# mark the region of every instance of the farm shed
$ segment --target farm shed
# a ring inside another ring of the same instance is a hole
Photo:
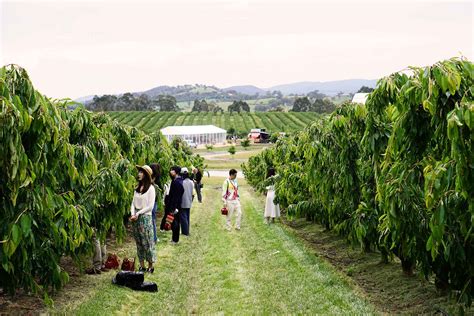
[[[352,101],[352,103],[356,103],[365,104],[366,101],[369,94],[370,93],[356,93],[353,98]]]
[[[169,126],[161,129],[161,133],[166,137],[169,142],[175,137],[179,137],[184,140],[192,141],[198,145],[203,144],[220,144],[225,143],[227,133],[224,129],[217,127],[213,125],[199,125],[195,126]]]

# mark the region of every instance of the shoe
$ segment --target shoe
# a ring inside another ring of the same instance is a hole
[[[239,231],[240,231],[240,227],[236,227],[235,229]]]
[[[164,233],[166,231],[161,229],[160,228],[160,233]]]
[[[138,271],[141,272],[146,272],[147,270],[147,269],[143,267],[139,267]]]
[[[173,245],[178,245],[178,242],[176,242],[172,240],[169,242]]]
[[[100,270],[102,272],[108,272],[111,270],[109,269],[104,266],[102,266]]]
[[[149,269],[148,267],[147,272],[153,274],[154,272],[154,267],[150,268]]]
[[[226,226],[225,229],[225,230],[230,231],[231,231],[231,227]]]
[[[86,268],[85,273],[90,275],[101,274],[101,270],[94,267],[88,269],[87,270]]]

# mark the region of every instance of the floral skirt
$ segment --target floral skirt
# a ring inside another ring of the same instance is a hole
[[[132,228],[133,236],[136,242],[137,248],[137,254],[140,261],[144,261],[145,260],[149,262],[156,262],[156,257],[153,226],[152,220],[152,216],[148,215],[140,215],[136,221],[132,223]]]

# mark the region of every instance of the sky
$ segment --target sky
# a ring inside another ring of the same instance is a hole
[[[383,0],[374,1],[258,0],[239,1],[233,0],[115,1],[111,0],[93,1],[28,1],[0,0],[0,64],[18,64],[27,70],[36,88],[49,97],[74,99],[82,96],[144,91],[160,85],[205,84],[223,88],[235,85],[254,85],[265,88],[280,84],[304,81],[327,81],[347,79],[377,79],[410,66],[426,66],[441,60],[461,55],[473,61],[473,1]]]

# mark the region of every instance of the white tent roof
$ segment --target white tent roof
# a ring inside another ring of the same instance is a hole
[[[353,98],[352,101],[354,103],[358,103],[365,104],[366,101],[369,93],[356,93]]]
[[[161,129],[161,133],[166,136],[169,135],[189,135],[208,134],[212,134],[227,133],[227,131],[221,128],[217,127],[213,125],[198,125],[194,126],[169,126]]]

